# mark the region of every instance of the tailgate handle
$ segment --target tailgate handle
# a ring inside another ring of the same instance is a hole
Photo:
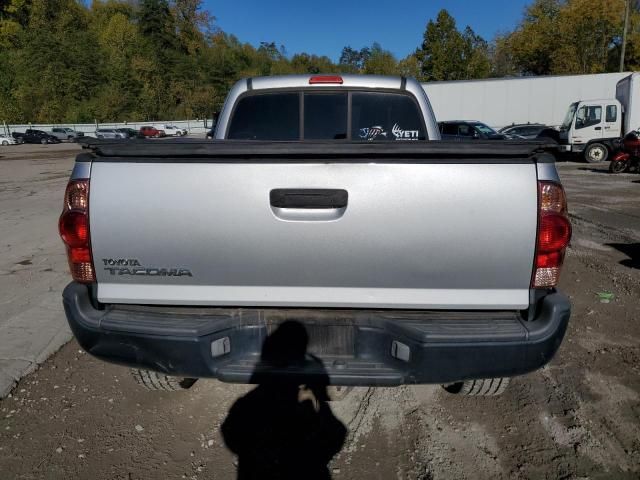
[[[342,209],[346,207],[348,202],[348,192],[343,189],[273,189],[270,193],[270,203],[272,207],[283,209]]]

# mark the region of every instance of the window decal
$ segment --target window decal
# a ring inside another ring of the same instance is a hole
[[[380,136],[387,138],[387,132],[380,126],[373,126],[371,127],[359,128],[359,137],[370,141],[375,139]]]
[[[419,130],[405,130],[401,129],[397,122],[392,126],[392,132],[396,140],[418,140],[419,136]]]

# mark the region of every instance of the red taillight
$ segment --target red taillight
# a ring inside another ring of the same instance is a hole
[[[569,241],[571,234],[571,227],[567,218],[561,215],[560,214],[546,214],[541,216],[540,225],[538,231],[538,253],[547,253],[560,251],[566,247]]]
[[[92,259],[90,242],[89,219],[89,179],[71,180],[66,188],[63,211],[59,220],[59,233],[66,246],[70,269],[73,279],[78,282],[89,283],[95,281],[95,274]]]
[[[65,244],[72,248],[84,247],[88,243],[88,217],[86,213],[78,210],[68,210],[61,215],[59,222],[59,230],[61,238]]]
[[[549,288],[557,285],[566,247],[568,246],[571,236],[571,227],[567,213],[566,198],[562,186],[554,182],[548,181],[539,181],[539,214],[534,271],[532,282],[532,288]]]
[[[309,84],[343,84],[343,80],[341,76],[333,75],[318,75],[310,77]]]

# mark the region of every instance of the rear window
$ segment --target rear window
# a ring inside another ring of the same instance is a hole
[[[268,140],[296,140],[300,139],[299,112],[299,93],[276,93],[252,95],[241,98],[235,108],[227,135],[229,139]]]
[[[407,140],[425,140],[426,136],[420,111],[416,102],[410,97],[406,95],[380,92],[354,92],[352,96],[352,120],[351,135],[352,139],[384,141]]]
[[[323,91],[252,93],[239,99],[233,111],[227,133],[228,139],[265,140],[342,140],[346,139],[365,141],[425,140],[427,137],[421,112],[417,103],[412,96],[398,93],[349,91]]]
[[[304,139],[318,140],[339,139],[347,139],[348,100],[348,96],[347,92],[339,93],[315,93],[305,93],[304,98]]]

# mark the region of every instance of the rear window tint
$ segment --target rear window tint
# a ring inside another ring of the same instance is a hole
[[[247,96],[239,100],[233,113],[227,136],[231,139],[264,140],[296,140],[300,139],[299,118],[299,93],[273,93]]]
[[[353,140],[384,141],[409,140],[425,140],[426,136],[419,108],[415,101],[407,95],[378,92],[354,92],[352,96],[352,122],[351,135]]]
[[[304,98],[304,139],[318,140],[341,139],[347,139],[348,96],[346,92],[342,93],[305,93]]]

